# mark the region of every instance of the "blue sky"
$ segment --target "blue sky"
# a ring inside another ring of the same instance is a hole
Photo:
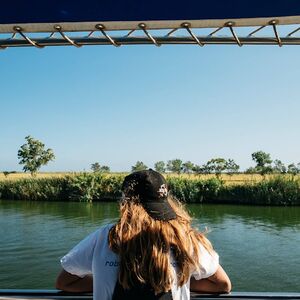
[[[233,158],[244,169],[252,164],[251,153],[258,150],[269,152],[274,159],[279,158],[285,163],[300,162],[299,115],[300,108],[299,81],[300,67],[299,50],[298,46],[286,46],[281,48],[273,46],[206,46],[202,48],[191,46],[125,46],[118,48],[107,46],[87,46],[79,49],[71,47],[51,47],[43,49],[8,49],[0,52],[0,81],[1,85],[0,104],[0,170],[21,170],[17,157],[17,152],[26,135],[30,135],[42,141],[55,152],[56,159],[41,171],[72,171],[89,170],[90,164],[97,161],[110,166],[113,171],[127,171],[139,159],[151,168],[156,161],[179,158],[201,164],[213,157]]]

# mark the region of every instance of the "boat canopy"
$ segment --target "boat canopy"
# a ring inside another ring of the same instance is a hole
[[[47,46],[70,45],[78,47],[85,45],[112,45],[116,46],[134,44],[153,44],[157,46],[164,44],[195,44],[201,46],[209,44],[266,45],[300,45],[300,9],[299,0],[187,0],[183,1],[173,0],[153,0],[149,1],[127,0],[116,0],[112,1],[96,0],[75,1],[71,0],[46,0],[40,1],[34,0],[24,1],[19,0],[11,1],[6,0],[1,3],[0,16],[0,48],[27,46],[33,46],[40,48]]]

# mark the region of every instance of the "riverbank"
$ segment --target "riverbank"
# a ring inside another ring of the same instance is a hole
[[[205,179],[199,178],[192,176],[167,176],[167,181],[173,196],[185,203],[207,203],[269,205],[280,205],[285,206],[300,205],[300,178],[286,175],[282,176],[276,176],[263,177],[260,181],[255,181],[232,184],[227,184],[222,178],[212,177]],[[45,178],[33,178],[0,180],[0,199],[8,199],[38,201],[78,201],[83,202],[106,201],[115,201],[119,199],[121,195],[121,185],[125,175],[121,174],[82,173],[82,174],[67,175]]]

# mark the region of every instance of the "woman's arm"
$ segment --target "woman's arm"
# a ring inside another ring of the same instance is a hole
[[[195,292],[210,293],[229,293],[231,290],[231,283],[229,278],[226,273],[220,265],[219,266],[215,274],[207,278],[199,280],[194,279],[196,278],[191,277],[190,286],[190,290]]]
[[[73,275],[67,272],[63,269],[58,276],[56,280],[56,288],[64,291],[73,292],[92,292],[93,290],[93,279],[92,275],[88,275],[82,278],[75,275]]]

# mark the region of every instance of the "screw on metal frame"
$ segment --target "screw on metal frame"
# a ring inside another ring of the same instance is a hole
[[[235,24],[236,23],[230,21],[226,23],[225,22],[224,26],[229,27],[230,30],[235,40],[240,47],[242,46],[242,44],[239,39],[234,30],[233,27]]]
[[[282,42],[278,34],[276,26],[278,23],[278,21],[276,20],[272,20],[269,22],[269,26],[270,24],[273,28],[274,33],[278,44],[280,48],[282,46]]]
[[[185,28],[187,31],[198,45],[202,47],[204,46],[204,42],[203,44],[191,30],[190,28],[191,24],[187,22],[185,22],[181,24],[181,27]]]
[[[106,37],[113,46],[118,47],[122,45],[117,43],[105,32],[105,26],[102,24],[96,24],[95,27],[96,29],[100,30],[102,34]]]
[[[159,47],[160,46],[161,46],[146,29],[146,25],[145,23],[142,23],[138,24],[138,27],[143,30],[143,31],[146,35],[153,43],[154,44]]]
[[[15,32],[19,33],[28,43],[37,48],[43,48],[44,46],[39,45],[39,44],[31,39],[23,33],[23,29],[19,26],[14,26],[13,28]]]
[[[266,27],[266,25],[263,25],[261,26],[248,34],[248,37],[250,37],[259,31]]]
[[[287,37],[290,37],[294,34],[300,30],[300,27],[298,27],[298,28],[294,30],[287,35]]]
[[[64,39],[72,45],[78,48],[82,46],[83,45],[80,45],[71,39],[63,33],[62,28],[60,25],[55,25],[54,28],[63,38]]]

